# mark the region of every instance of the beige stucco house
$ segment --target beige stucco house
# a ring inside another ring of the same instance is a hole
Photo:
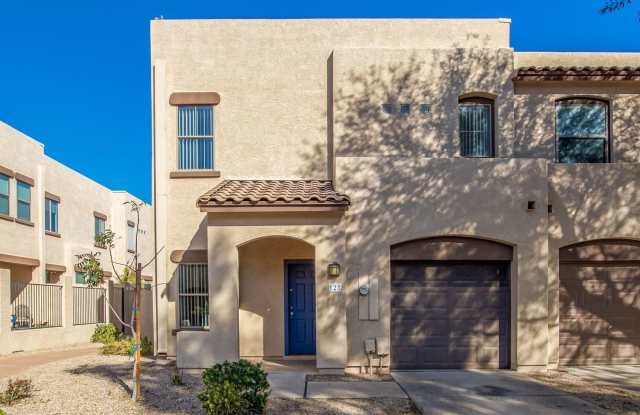
[[[151,77],[153,98],[154,206],[158,250],[157,353],[176,356],[180,368],[201,368],[226,359],[315,357],[318,369],[357,371],[382,355],[382,366],[397,369],[477,367],[537,370],[563,365],[598,363],[640,363],[640,139],[640,54],[604,53],[520,53],[509,46],[510,19],[386,20],[157,20],[151,21]]]
[[[112,256],[115,262],[122,263],[131,260],[132,238],[137,218],[124,202],[141,200],[124,191],[111,190],[76,172],[45,154],[44,145],[0,121],[0,226],[0,355],[16,352],[65,347],[70,345],[87,343],[98,322],[118,321],[107,306],[107,302],[117,305],[116,309],[122,317],[122,290],[118,290],[107,250],[96,243],[96,236],[107,228],[118,234]],[[86,287],[83,274],[76,271],[77,255],[98,251],[106,278],[103,286],[94,289]],[[145,205],[140,209],[139,244],[140,260],[146,262],[153,258],[153,219],[151,206]],[[153,337],[152,296],[150,287],[146,291],[148,317],[143,319],[145,336]],[[149,267],[143,275],[150,286],[153,279],[153,267]],[[115,269],[121,273],[121,265]]]

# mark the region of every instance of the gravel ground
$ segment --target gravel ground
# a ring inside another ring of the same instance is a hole
[[[537,373],[529,375],[535,379],[558,389],[574,395],[579,398],[605,409],[610,414],[622,414],[627,415],[636,414],[640,414],[640,394],[627,391],[608,386],[600,386],[562,371],[551,371],[544,373]]]
[[[122,356],[89,355],[71,358],[27,369],[17,377],[31,379],[35,388],[33,397],[11,406],[0,406],[9,415],[21,415],[132,414],[204,414],[196,394],[202,387],[198,374],[183,375],[184,386],[171,385],[173,363],[169,361],[155,361],[145,359],[143,364],[142,401],[135,403],[130,400],[132,360]],[[311,399],[269,399],[267,414],[328,414],[415,415],[419,413],[408,399],[359,399],[319,400]],[[0,388],[4,388],[9,378],[0,376]],[[354,381],[363,379],[346,376]]]
[[[400,399],[381,398],[377,399],[297,399],[293,400],[285,399],[270,399],[268,405],[266,413],[269,415],[276,414],[309,415],[318,415],[322,414],[337,415],[416,415],[421,414],[413,405],[409,399]]]
[[[18,414],[33,415],[84,414],[203,414],[200,403],[194,393],[200,389],[199,379],[194,376],[184,376],[185,386],[172,386],[170,379],[172,368],[169,361],[156,362],[145,360],[143,364],[142,402],[135,403],[130,400],[132,362],[127,357],[94,355],[78,357],[31,368],[18,376],[31,379],[35,389],[33,397],[14,405],[1,407],[9,415]],[[0,379],[3,388],[6,385],[8,378],[4,377]]]

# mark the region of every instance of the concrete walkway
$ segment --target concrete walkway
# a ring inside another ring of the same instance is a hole
[[[640,393],[640,365],[611,365],[609,366],[600,366],[570,367],[564,368],[568,373],[588,382],[598,385],[609,386],[630,391],[631,392]]]
[[[332,382],[307,382],[307,397],[314,399],[355,399],[378,398],[407,398],[407,396],[402,390],[397,383],[393,382],[359,381],[351,381],[347,382],[341,381],[336,381]]]
[[[418,372],[392,372],[393,378],[400,384],[423,414],[457,414],[510,415],[514,414],[525,415],[543,414],[548,415],[560,415],[597,414],[602,413],[600,409],[580,399],[535,381],[529,379],[524,375],[508,371],[456,371],[434,370]]]
[[[17,353],[5,356],[0,356],[0,378],[17,376],[24,371],[33,367],[50,363],[57,361],[85,355],[96,354],[101,344],[89,344],[75,347],[71,347],[63,350],[49,350],[34,352]]]

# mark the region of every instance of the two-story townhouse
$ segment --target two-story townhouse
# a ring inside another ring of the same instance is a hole
[[[604,53],[519,53],[509,46],[510,19],[410,20],[155,20],[150,23],[153,104],[154,204],[158,258],[157,335],[158,352],[176,356],[180,368],[198,368],[238,357],[277,358],[312,356],[320,370],[360,370],[369,364],[367,350],[384,355],[381,366],[399,369],[478,367],[527,370],[586,363],[640,363],[640,221],[639,154],[640,54]]]
[[[88,342],[97,322],[116,321],[107,306],[107,301],[117,304],[119,315],[122,308],[122,288],[118,292],[107,248],[96,243],[96,237],[107,229],[113,230],[118,236],[112,251],[114,261],[121,264],[130,260],[134,249],[136,216],[124,202],[141,200],[124,191],[113,191],[78,173],[46,155],[43,144],[0,122],[0,199],[0,350],[0,354],[23,351],[60,347]],[[84,275],[76,269],[77,255],[90,252],[99,252],[106,280],[103,286],[96,289],[88,288],[84,281]],[[145,262],[153,258],[153,231],[151,206],[145,205],[140,209],[139,250]],[[151,291],[149,287],[147,294],[147,318],[143,319],[146,335],[151,337],[153,333]],[[148,267],[144,276],[150,286],[154,268]],[[116,271],[121,272],[123,266],[117,265]],[[132,295],[127,295],[126,306]],[[116,293],[119,298],[109,298]]]

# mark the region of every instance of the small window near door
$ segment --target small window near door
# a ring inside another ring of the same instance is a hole
[[[180,328],[205,328],[209,327],[208,288],[208,269],[207,264],[180,264],[177,269],[179,294],[179,304]]]
[[[75,283],[78,284],[85,284],[86,275],[82,272],[77,272],[76,270],[75,275]]]
[[[459,101],[460,142],[460,154],[464,157],[494,157],[493,117],[493,101],[485,98],[466,98]]]
[[[608,104],[603,101],[584,99],[567,99],[556,102],[556,127],[558,162],[563,163],[604,163],[608,161],[609,145]]]

